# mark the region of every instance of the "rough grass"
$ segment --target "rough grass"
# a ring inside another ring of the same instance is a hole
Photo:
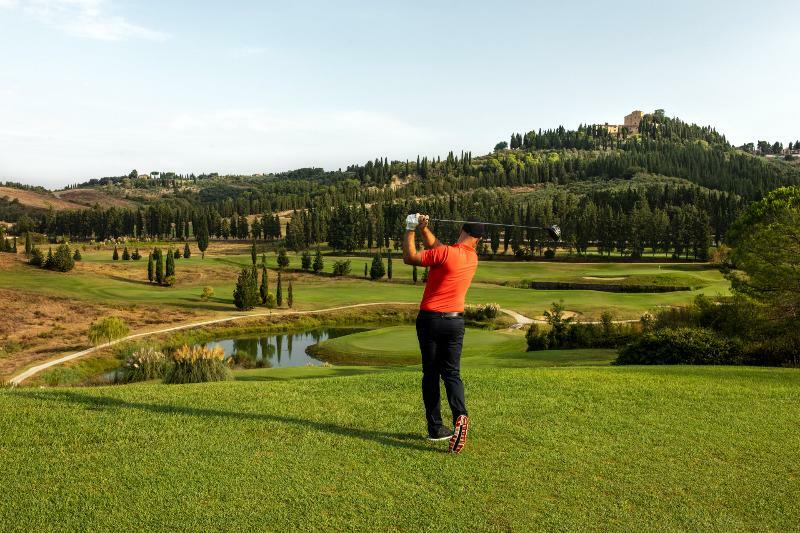
[[[620,529],[629,530],[793,530],[800,521],[797,451],[800,447],[800,372],[786,369],[655,367],[467,368],[463,371],[473,423],[466,452],[456,458],[443,453],[443,445],[424,441],[417,369],[401,369],[332,378],[234,382],[178,386],[145,385],[59,390],[0,390],[0,467],[3,471],[0,521],[5,529],[44,530],[216,529],[259,530],[444,530],[448,531]]]

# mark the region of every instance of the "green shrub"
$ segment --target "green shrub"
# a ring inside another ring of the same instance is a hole
[[[476,305],[469,305],[465,307],[464,314],[464,319],[475,321],[484,321],[496,319],[499,313],[499,308],[498,304],[492,303],[486,303],[488,304]]]
[[[702,328],[667,328],[644,334],[639,338],[621,349],[614,364],[742,364],[742,345],[737,341],[729,340],[710,330]]]
[[[151,347],[144,347],[136,350],[128,357],[122,369],[121,375],[117,378],[119,382],[126,383],[144,381],[161,378],[165,375],[169,365],[167,358],[162,352],[158,351]]]
[[[43,373],[42,377],[46,384],[51,387],[75,385],[79,383],[83,378],[78,369],[72,368],[57,367]]]
[[[202,301],[208,301],[214,294],[214,288],[210,286],[205,286],[203,289],[200,297]]]
[[[348,258],[348,260],[339,260],[334,262],[333,269],[333,276],[344,276],[349,274],[351,270],[351,262]]]
[[[543,331],[537,323],[531,323],[526,333],[527,351],[547,350],[549,347],[549,340],[547,332]]]
[[[31,252],[31,256],[29,262],[32,266],[42,266],[44,263],[44,256],[39,249],[34,247]]]
[[[117,339],[128,335],[130,329],[122,318],[112,316],[93,322],[88,329],[87,334],[90,341],[93,345],[97,345]]]
[[[199,383],[204,382],[223,381],[231,378],[231,372],[224,357],[224,351],[219,347],[211,348],[200,346],[190,347],[185,345],[172,352],[172,365],[164,376],[164,383],[171,384]]]

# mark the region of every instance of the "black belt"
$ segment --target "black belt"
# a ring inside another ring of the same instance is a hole
[[[425,317],[450,318],[463,318],[463,312],[436,312],[432,311],[420,310],[418,315]]]

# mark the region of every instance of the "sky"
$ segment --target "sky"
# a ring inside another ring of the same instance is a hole
[[[787,143],[800,137],[800,35],[796,0],[755,2],[725,1],[514,1],[496,2],[254,1],[0,0],[0,179],[56,187],[93,178],[126,174],[131,170],[254,174],[314,166],[332,170],[379,157],[402,160],[469,150],[478,156],[514,132],[584,123],[618,123],[632,110],[666,109],[666,114],[701,124],[712,124],[736,144],[762,139]]]

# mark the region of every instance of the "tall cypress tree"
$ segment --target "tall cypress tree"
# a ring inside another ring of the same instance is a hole
[[[198,228],[197,229],[196,236],[198,248],[201,253],[201,258],[204,258],[204,254],[208,246],[209,242],[209,235],[208,224],[205,216],[201,214]]]
[[[155,268],[153,256],[153,252],[149,253],[147,269],[148,275],[148,280],[152,283],[154,280],[154,272]]]
[[[114,247],[112,258],[115,261],[119,260],[119,255],[118,250],[116,244]]]
[[[283,301],[282,286],[281,271],[279,270],[278,272],[278,276],[276,292],[276,296],[277,306],[279,307],[282,305]]]
[[[164,278],[164,262],[163,255],[160,249],[157,248],[154,253],[155,253],[156,269],[156,283],[163,284]]]
[[[287,306],[288,308],[292,308],[294,303],[293,296],[293,288],[292,283],[290,280],[288,286],[287,302]]]
[[[386,274],[388,279],[391,280],[392,278],[393,273],[392,268],[392,259],[391,250],[387,250],[387,270]]]
[[[256,244],[254,239],[251,246],[251,255],[252,265],[255,266],[256,264],[257,259]]]
[[[30,232],[26,232],[25,237],[25,254],[29,256],[31,254],[32,248],[32,244],[30,234]]]
[[[183,258],[190,258],[191,254],[191,252],[188,241],[185,243],[183,254]]]
[[[170,249],[167,254],[166,261],[166,265],[165,278],[174,277],[175,273],[174,253],[172,249]]]
[[[260,291],[261,301],[262,305],[265,305],[267,301],[268,289],[268,275],[266,266],[263,262],[261,267],[262,275],[261,280]]]
[[[414,284],[416,284],[418,278],[417,265],[413,265],[412,272],[412,279]]]

